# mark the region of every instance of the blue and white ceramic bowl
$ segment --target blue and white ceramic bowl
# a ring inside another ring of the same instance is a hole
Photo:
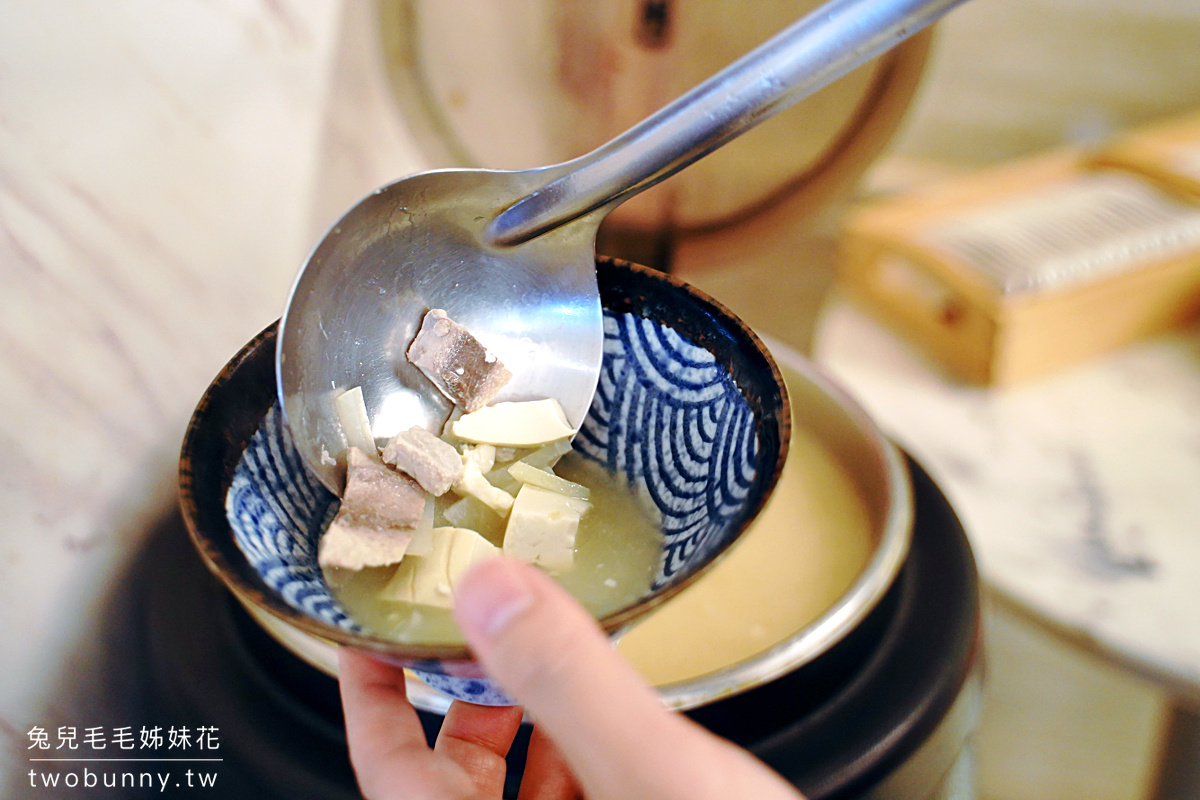
[[[696,290],[669,276],[625,262],[600,258],[597,265],[605,316],[605,345],[601,379],[591,411],[575,441],[575,448],[630,483],[658,511],[664,542],[656,580],[645,597],[598,620],[607,632],[619,631],[694,581],[739,538],[762,508],[775,485],[787,451],[791,415],[781,374],[758,338],[726,309]],[[243,603],[272,615],[306,633],[371,652],[418,672],[427,683],[457,697],[485,703],[509,702],[483,678],[465,646],[401,644],[366,632],[343,610],[325,583],[316,559],[318,538],[336,510],[338,499],[304,468],[276,402],[273,365],[276,327],[270,327],[243,348],[212,383],[192,416],[181,455],[181,503],[191,536],[205,561]]]

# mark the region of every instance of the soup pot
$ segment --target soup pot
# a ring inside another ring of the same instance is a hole
[[[773,352],[787,375],[795,425],[813,433],[853,479],[871,520],[872,548],[849,588],[810,624],[766,650],[699,677],[659,687],[664,702],[759,756],[811,797],[962,798],[971,796],[971,758],[967,744],[978,714],[979,616],[978,581],[970,549],[952,509],[923,471],[894,448],[855,403],[801,357],[777,346]],[[249,748],[242,761],[252,765],[269,753],[271,763],[293,759],[303,731],[323,733],[304,740],[301,751],[320,745],[329,751],[319,762],[304,757],[289,767],[291,777],[335,784],[348,776],[335,683],[336,660],[332,646],[248,603],[245,609],[193,567],[192,577],[160,590],[172,596],[151,601],[161,655],[152,662],[190,675],[204,687],[192,689],[176,675],[160,682],[173,688],[166,699],[221,726],[246,729],[235,746]],[[269,337],[241,358],[208,400],[227,409],[205,434],[231,443],[248,441],[274,398]],[[237,704],[213,703],[212,698],[239,692],[245,681],[267,687],[265,717],[240,718]],[[432,736],[449,700],[414,678],[409,692]],[[184,614],[224,645],[197,653],[191,641],[183,642],[170,610]],[[196,661],[230,660],[227,651],[236,652],[225,671],[194,670]],[[520,777],[521,743],[512,752],[514,782]],[[189,596],[202,612],[180,610]]]

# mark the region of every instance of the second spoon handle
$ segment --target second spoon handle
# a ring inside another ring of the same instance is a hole
[[[667,178],[785,108],[811,94],[917,32],[965,0],[833,0],[799,20],[778,35],[609,142],[570,163],[571,172],[553,180],[503,210],[488,226],[487,238],[497,245],[515,245],[528,241],[602,207],[614,205]]]

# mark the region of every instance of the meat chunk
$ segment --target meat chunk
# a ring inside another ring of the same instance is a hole
[[[389,441],[382,453],[383,460],[415,479],[427,491],[436,496],[444,495],[461,476],[463,469],[463,460],[455,448],[420,426],[415,426],[407,430],[400,432]]]
[[[414,528],[424,516],[426,493],[415,480],[392,469],[357,448],[352,447],[347,450],[347,482],[338,516],[355,525],[380,529],[391,528]]]
[[[338,514],[321,539],[318,550],[318,561],[321,566],[352,569],[396,563],[402,559],[416,527],[425,515],[426,493],[414,480],[386,466],[357,448],[352,447],[347,450],[347,482]]]
[[[422,326],[407,352],[408,358],[451,400],[468,412],[479,410],[496,396],[512,376],[510,371],[465,328],[449,318],[443,309],[431,309],[422,320]]]
[[[318,563],[324,568],[333,567],[355,570],[392,564],[402,561],[413,534],[412,529],[379,529],[349,525],[335,519],[323,536],[318,547]]]

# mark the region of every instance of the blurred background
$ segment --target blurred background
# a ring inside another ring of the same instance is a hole
[[[317,236],[354,200],[387,180],[426,167],[468,163],[521,168],[575,155],[601,142],[816,3],[675,3],[325,2],[230,0],[199,2],[17,0],[0,9],[0,484],[0,794],[35,797],[22,777],[31,726],[133,724],[142,668],[129,660],[142,635],[134,588],[149,569],[141,549],[157,533],[179,534],[174,492],[177,449],[194,403],[225,360],[281,312],[292,277]],[[829,303],[841,303],[835,266],[839,224],[856,204],[1069,144],[1092,145],[1129,130],[1200,109],[1200,6],[1187,0],[971,0],[926,35],[837,85],[769,132],[766,127],[680,185],[640,199],[612,220],[601,248],[669,268],[726,303],[758,330],[804,352],[813,352]],[[985,703],[976,741],[979,796],[988,800],[1192,798],[1200,752],[1193,710],[1200,694],[1200,630],[1160,623],[1178,650],[1168,666],[1097,640],[1095,634],[1002,587],[987,593]],[[533,22],[544,5],[557,5],[558,27],[541,31]],[[578,50],[548,51],[539,35],[577,40]],[[1169,787],[1161,779],[1167,740],[1172,743]],[[603,85],[602,114],[584,103]],[[615,30],[637,34],[618,47],[608,35]],[[1193,587],[1177,602],[1200,606]],[[1193,351],[1197,332],[1178,333]]]

